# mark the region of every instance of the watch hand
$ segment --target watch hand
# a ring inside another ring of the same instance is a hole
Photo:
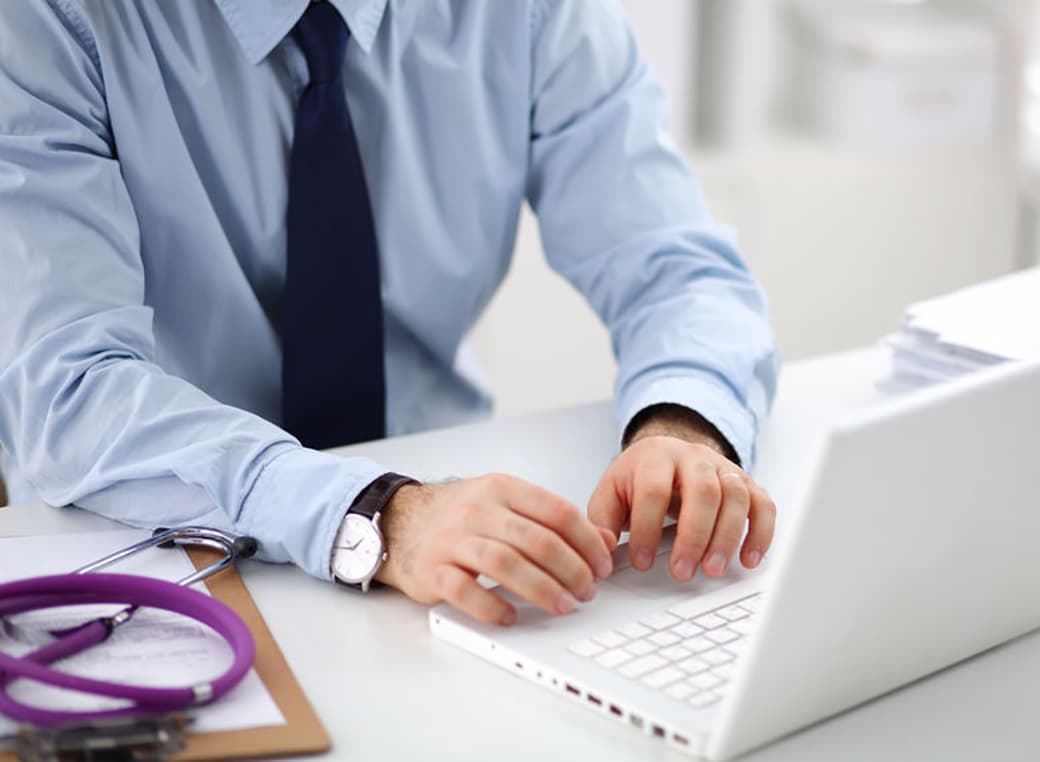
[[[355,542],[351,545],[340,545],[339,548],[346,550],[352,550],[356,548],[362,542],[363,538],[360,538]]]

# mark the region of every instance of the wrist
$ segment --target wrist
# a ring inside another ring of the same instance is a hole
[[[395,493],[387,505],[381,526],[388,558],[376,573],[374,580],[400,590],[412,564],[412,529],[416,512],[422,510],[430,499],[430,488],[418,482],[402,485]]]
[[[416,483],[414,479],[388,471],[375,479],[359,492],[342,519],[330,557],[330,568],[334,581],[365,593],[388,559],[385,531],[386,521],[392,500],[402,487]]]
[[[709,447],[733,462],[740,466],[740,459],[732,445],[711,422],[695,411],[678,404],[662,403],[645,408],[635,415],[626,428],[622,443],[623,450],[642,439],[653,436],[668,436]]]

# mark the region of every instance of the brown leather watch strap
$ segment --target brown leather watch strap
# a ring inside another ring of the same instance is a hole
[[[387,472],[373,481],[358,494],[347,513],[360,514],[370,519],[378,513],[383,512],[386,506],[397,490],[408,484],[418,484],[417,480],[397,473]]]

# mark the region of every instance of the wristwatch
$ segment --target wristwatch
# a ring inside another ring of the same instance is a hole
[[[385,541],[379,525],[382,514],[393,495],[404,485],[418,482],[408,477],[389,472],[375,480],[359,494],[344,517],[337,534],[331,556],[330,565],[333,578],[339,583],[362,592],[368,592],[373,579],[388,557]]]

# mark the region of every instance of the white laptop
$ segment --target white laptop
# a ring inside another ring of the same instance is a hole
[[[688,584],[676,583],[667,573],[667,542],[651,572],[628,569],[623,549],[615,555],[616,574],[600,584],[597,599],[558,619],[518,600],[518,623],[510,629],[483,625],[443,604],[430,610],[432,633],[544,687],[692,755],[726,759],[860,703],[1040,626],[1040,570],[1035,550],[1040,532],[1036,445],[1040,442],[1040,364],[1006,365],[847,416],[830,427],[793,506],[779,506],[796,517],[762,568],[752,574],[735,567],[721,580],[709,580],[700,573]]]

